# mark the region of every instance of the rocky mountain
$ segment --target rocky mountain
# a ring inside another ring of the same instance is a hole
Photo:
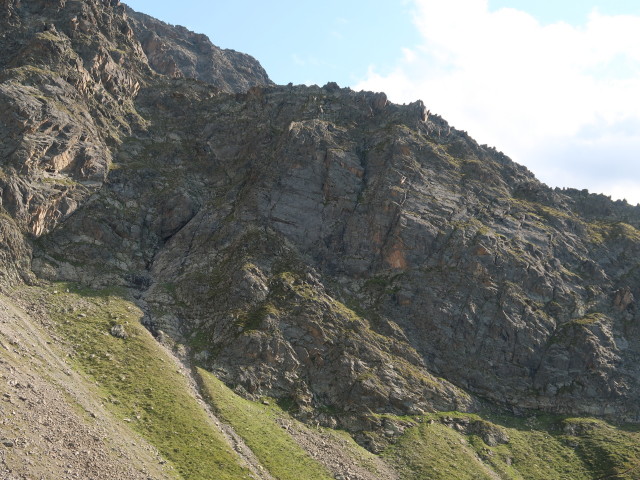
[[[200,80],[228,92],[245,92],[254,86],[262,86],[273,85],[267,74],[259,63],[248,55],[231,50],[223,50],[212,44],[206,35],[193,33],[182,26],[172,26],[151,17],[124,7],[129,23],[147,58],[149,65],[155,72],[174,78],[191,78]]]
[[[215,47],[206,37],[135,12],[118,2],[91,0],[3,0],[0,18],[0,363],[2,403],[0,478],[351,478],[639,478],[640,452],[640,330],[635,300],[640,294],[640,208],[582,190],[552,190],[496,149],[479,144],[418,102],[402,106],[389,103],[383,93],[357,92],[337,86],[276,86],[252,57]]]

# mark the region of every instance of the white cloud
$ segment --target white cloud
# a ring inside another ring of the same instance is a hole
[[[421,98],[432,111],[440,114],[456,127],[467,131],[481,143],[491,144],[527,166],[547,184],[589,189],[636,202],[640,201],[640,168],[636,166],[640,150],[640,25],[640,16],[605,16],[594,10],[585,25],[574,26],[563,23],[543,25],[527,13],[512,8],[489,12],[487,0],[414,0],[416,25],[423,39],[421,44],[410,49],[404,49],[395,69],[383,75],[371,68],[366,79],[353,88],[387,92],[391,100],[401,103]]]

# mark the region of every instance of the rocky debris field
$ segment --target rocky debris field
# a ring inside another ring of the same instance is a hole
[[[30,315],[13,305],[13,300],[0,298],[0,410],[1,414],[0,429],[0,477],[4,480],[24,480],[32,478],[84,479],[113,478],[148,479],[172,478],[169,472],[163,472],[162,461],[157,450],[107,413],[92,385],[72,368],[71,361],[60,348],[60,338],[47,333],[48,316],[42,309],[31,309]]]

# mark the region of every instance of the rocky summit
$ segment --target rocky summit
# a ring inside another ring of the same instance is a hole
[[[1,0],[0,13],[0,479],[386,479],[551,479],[640,478],[640,235],[640,207],[577,189],[551,189],[493,147],[481,145],[428,109],[428,102],[392,105],[383,93],[356,92],[333,83],[319,86],[276,86],[255,58],[214,46],[207,37],[136,12],[115,0]]]

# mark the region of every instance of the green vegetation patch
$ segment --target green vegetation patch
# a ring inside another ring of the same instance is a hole
[[[570,326],[575,325],[586,326],[604,322],[608,320],[608,318],[606,315],[599,313],[590,313],[582,317],[572,320],[566,324],[561,326]]]
[[[593,243],[600,244],[610,241],[628,240],[634,242],[640,242],[640,230],[626,223],[622,222],[607,223],[605,222],[591,222],[586,225],[589,238]]]
[[[587,480],[599,478],[633,479],[640,478],[640,435],[637,428],[614,427],[601,420],[586,418],[568,418],[551,415],[539,415],[526,418],[507,415],[488,415],[490,421],[479,416],[454,412],[428,415],[421,424],[407,430],[397,443],[389,447],[383,454],[384,458],[402,472],[402,479],[475,479],[494,478],[520,480]],[[496,438],[495,432],[502,432],[500,441],[490,441]]]
[[[141,311],[132,303],[119,296],[115,290],[96,291],[75,289],[70,285],[59,284],[44,294],[43,303],[50,306],[50,312],[60,334],[73,349],[75,367],[94,381],[108,408],[156,447],[184,479],[194,480],[250,478],[247,471],[239,465],[236,456],[205,411],[190,393],[188,382],[179,371],[176,363],[140,323]],[[112,333],[126,337],[120,338]]]
[[[493,468],[509,479],[517,479],[546,480],[550,479],[563,480],[585,480],[593,478],[573,447],[555,432],[537,426],[525,427],[507,429],[510,441],[506,444],[491,448],[484,445],[476,445]]]
[[[609,237],[613,239],[625,238],[631,240],[635,242],[640,242],[640,230],[626,223],[622,222],[618,222],[613,224],[609,228]]]
[[[566,439],[575,446],[575,451],[593,473],[595,478],[640,479],[640,436],[637,426],[629,428],[616,428],[601,420],[578,418],[565,419],[563,431],[567,435]]]
[[[333,478],[326,469],[308,455],[278,423],[277,418],[286,416],[277,406],[263,405],[246,400],[238,396],[213,375],[203,369],[198,369],[199,378],[202,383],[202,387],[216,413],[237,432],[272,476],[279,480],[329,480]]]
[[[271,303],[264,303],[247,312],[242,312],[238,317],[238,326],[242,327],[244,332],[251,331],[259,329],[263,321],[267,316],[272,315],[277,316],[279,313],[278,309]]]
[[[432,423],[427,422],[407,430],[397,443],[388,448],[383,455],[400,473],[403,480],[421,480],[425,479],[436,480],[490,480],[495,477],[491,476],[489,469],[478,459],[474,450],[469,444],[464,436],[446,426],[436,422]]]

